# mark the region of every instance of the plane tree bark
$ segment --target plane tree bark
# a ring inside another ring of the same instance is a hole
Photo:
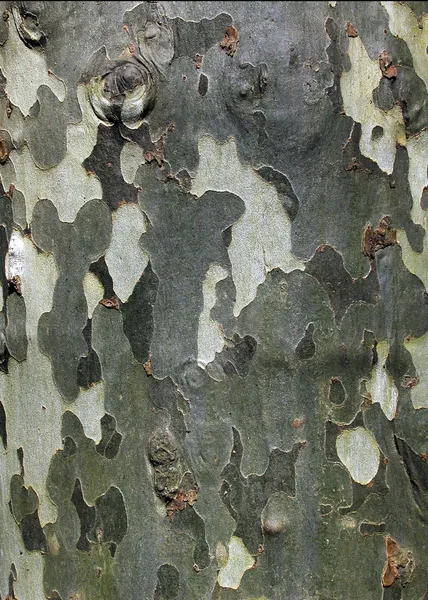
[[[428,262],[426,242],[427,168],[428,3],[419,2],[122,2],[3,2],[0,29],[0,310],[0,598],[75,600],[151,599],[332,600],[421,600],[428,597],[428,377]]]

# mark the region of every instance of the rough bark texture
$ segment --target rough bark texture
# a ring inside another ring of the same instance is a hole
[[[22,600],[347,600],[420,600],[428,598],[428,248],[424,238],[428,205],[428,2],[164,2],[1,2],[0,41],[0,596]]]

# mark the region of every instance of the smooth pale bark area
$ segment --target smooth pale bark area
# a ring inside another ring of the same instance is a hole
[[[428,248],[425,238],[428,204],[428,2],[16,2],[1,2],[0,52],[0,600],[428,600]]]

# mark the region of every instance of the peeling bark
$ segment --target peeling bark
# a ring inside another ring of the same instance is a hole
[[[428,266],[426,245],[428,172],[428,4],[424,2],[14,2],[1,2],[0,43],[0,599],[125,600],[420,600],[428,597],[428,378]]]

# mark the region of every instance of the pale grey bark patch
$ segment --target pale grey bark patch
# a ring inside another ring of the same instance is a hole
[[[151,2],[3,3],[8,12],[0,23],[0,256],[1,310],[0,319],[0,592],[17,598],[198,600],[348,598],[350,592],[362,600],[419,600],[427,594],[426,408],[424,369],[428,330],[425,191],[427,180],[426,3],[254,2]],[[174,443],[174,458],[160,460],[148,448],[156,431],[168,432]],[[378,451],[365,472],[368,446],[353,443],[356,431]],[[111,244],[111,220],[126,213],[125,225]],[[144,105],[142,71],[156,84]],[[88,94],[94,79],[111,89],[96,88],[102,108]],[[268,253],[286,240],[287,250],[276,263]],[[143,213],[137,224],[128,222],[139,206]],[[397,124],[400,135],[384,145]],[[126,103],[135,91],[136,111]],[[230,258],[237,249],[243,263]],[[262,259],[253,278],[256,255]]]

